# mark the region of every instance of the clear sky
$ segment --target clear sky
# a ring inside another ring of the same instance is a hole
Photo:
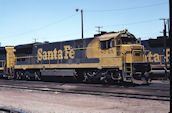
[[[160,35],[162,35],[161,31],[163,30],[163,21],[158,19],[163,18],[169,18],[169,0],[0,0],[0,38],[1,46],[15,45],[22,44],[30,43],[34,42],[34,39],[39,42],[48,41],[53,42],[57,41],[61,41],[81,38],[81,17],[80,12],[75,11],[76,8],[83,9],[84,13],[84,37],[93,37],[93,35],[97,33],[97,28],[94,26],[103,26],[102,31],[117,31],[125,29],[134,34],[137,38],[141,36],[141,39],[155,38]]]

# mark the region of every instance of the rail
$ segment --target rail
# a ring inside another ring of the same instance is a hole
[[[19,111],[12,108],[4,107],[0,107],[0,113],[24,113],[26,112]]]
[[[83,85],[77,84],[68,84],[68,85],[64,84],[55,84],[51,83],[52,84],[48,85],[49,83],[45,83],[39,82],[31,85],[30,82],[22,82],[22,85],[17,83],[16,85],[15,82],[16,81],[10,81],[9,83],[7,82],[6,81],[4,85],[3,81],[0,85],[0,87],[9,88],[19,89],[28,90],[42,91],[51,92],[69,93],[76,94],[96,95],[103,96],[121,97],[126,98],[142,99],[149,100],[166,101],[170,101],[170,99],[169,90],[165,90],[155,89],[154,90],[147,88],[149,89],[139,88],[134,88],[116,87],[118,88],[112,87],[96,87],[98,86],[91,84],[93,85],[81,84]],[[69,86],[71,87],[65,87],[69,85]]]

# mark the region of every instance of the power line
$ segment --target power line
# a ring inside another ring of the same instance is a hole
[[[139,21],[131,23],[122,24],[118,24],[114,25],[116,24],[110,25],[106,25],[101,27],[106,27],[119,26],[124,26],[133,25],[145,23],[154,22],[159,20],[157,19],[149,19],[151,20],[147,20]]]
[[[48,24],[41,27],[37,28],[24,32],[14,35],[11,35],[4,38],[15,37],[20,36],[34,32],[39,31],[46,28],[56,24],[62,22],[66,20],[71,19],[71,17],[75,16],[76,14],[75,15],[71,15],[61,19]]]
[[[130,10],[139,9],[143,8],[154,7],[162,5],[168,4],[168,2],[163,2],[159,3],[147,5],[140,6],[134,7],[122,8],[114,9],[100,10],[86,10],[86,12],[105,12],[118,11],[123,11]]]

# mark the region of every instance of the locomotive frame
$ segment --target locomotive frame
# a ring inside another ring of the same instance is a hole
[[[58,42],[50,43],[37,43],[21,45],[13,47],[5,47],[7,55],[5,60],[7,65],[3,68],[6,68],[8,73],[3,73],[3,75],[7,75],[9,79],[10,78],[20,79],[24,78],[25,79],[29,79],[33,78],[39,80],[43,77],[48,76],[48,77],[53,76],[73,76],[77,79],[83,81],[91,81],[98,80],[107,82],[112,81],[121,81],[134,83],[139,84],[147,84],[149,79],[150,65],[146,60],[145,54],[143,45],[135,44],[136,39],[133,34],[130,33],[126,30],[122,31],[116,32],[111,32],[98,35],[92,38],[81,39],[75,40]]]

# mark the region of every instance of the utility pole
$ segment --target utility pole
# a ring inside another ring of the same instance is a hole
[[[37,38],[36,38],[33,39],[35,44],[37,42]]]
[[[163,34],[164,40],[164,61],[165,69],[164,67],[165,71],[165,79],[167,79],[168,78],[167,65],[166,50],[167,48],[167,34],[166,25],[167,19],[163,18],[159,20],[163,20],[164,24]]]
[[[102,26],[94,26],[99,29],[96,31],[100,34],[101,33],[100,29],[104,27]]]
[[[170,34],[170,19],[168,17],[167,21],[168,29],[168,38]]]
[[[170,14],[169,23],[169,27],[170,25],[169,30],[169,37],[170,43],[172,40],[172,33],[171,29],[172,17],[172,13],[171,15],[172,11],[172,4],[171,0],[169,0],[169,16]],[[172,58],[171,59],[172,53],[172,47],[171,49],[172,45],[170,45],[170,68],[171,66]],[[171,96],[170,97],[170,112],[168,113],[172,113],[172,102],[171,104],[172,100],[172,96]],[[170,73],[169,77],[170,81],[170,86],[172,85],[172,79],[171,74],[172,68],[171,68],[170,69]],[[172,95],[172,87],[170,87],[170,96],[171,95]]]
[[[79,10],[81,11],[81,34],[82,40],[84,38],[84,34],[83,31],[84,33],[83,28],[83,9]],[[78,10],[80,9],[76,9],[76,12],[80,11]]]

